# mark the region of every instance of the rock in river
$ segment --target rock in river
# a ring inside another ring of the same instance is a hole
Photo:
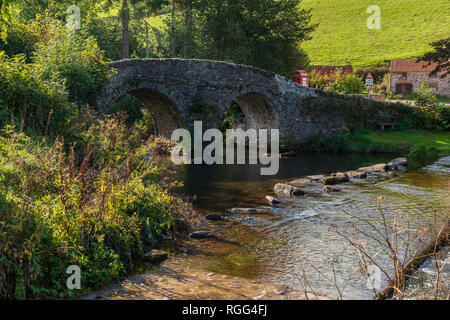
[[[377,164],[372,166],[366,167],[362,167],[357,169],[357,171],[361,172],[372,173],[384,173],[386,170],[386,164]]]
[[[195,231],[190,234],[190,237],[194,239],[201,239],[216,238],[216,236],[213,232],[203,231]]]
[[[289,185],[291,185],[300,188],[312,185],[312,181],[309,179],[297,179],[290,182],[289,181]]]
[[[406,168],[408,160],[404,157],[400,157],[402,158],[397,158],[393,160],[386,165],[386,169],[387,171],[402,170]]]
[[[224,219],[224,217],[222,215],[218,214],[211,214],[206,216],[205,215],[205,219],[211,221],[223,221]]]
[[[144,254],[144,257],[145,261],[154,264],[159,263],[167,259],[168,255],[167,252],[166,252],[159,250],[154,249]]]
[[[305,192],[297,187],[284,183],[279,183],[274,186],[274,191],[278,196],[283,197],[287,197],[300,196],[305,194]]]
[[[330,185],[325,185],[323,189],[325,193],[326,192],[341,192],[342,190],[342,189],[336,186]]]
[[[308,176],[307,179],[309,179],[313,181],[319,181],[326,176],[322,175],[310,175],[312,176]]]
[[[268,196],[267,194],[266,198],[269,202],[269,204],[274,205],[280,204],[281,202],[277,199],[271,196]]]
[[[348,171],[347,174],[350,178],[357,179],[363,179],[367,178],[367,174],[366,172],[352,171]]]
[[[270,207],[264,208],[266,207],[261,207],[259,208],[236,208],[228,209],[229,212],[233,214],[264,214],[271,213],[272,209]]]
[[[449,166],[450,166],[450,156],[449,156],[442,158],[439,160],[437,162],[438,165]]]
[[[345,173],[332,173],[332,174],[321,179],[322,183],[325,185],[333,185],[345,182],[349,182],[350,181],[349,176]]]

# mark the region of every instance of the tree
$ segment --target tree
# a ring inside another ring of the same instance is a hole
[[[176,55],[217,60],[224,60],[251,65],[286,75],[299,68],[308,68],[308,58],[299,45],[304,41],[310,39],[310,33],[315,29],[316,25],[311,24],[311,15],[310,10],[300,9],[301,0],[208,0],[189,1],[189,6],[182,6],[183,12],[178,14],[177,32],[177,42]],[[187,1],[177,1],[182,3]]]
[[[444,78],[450,74],[450,38],[441,40],[431,43],[431,45],[434,49],[434,51],[425,54],[419,61],[426,61],[430,65],[436,63],[437,65],[434,72],[438,73],[443,72],[440,78]]]
[[[130,20],[133,16],[138,19],[150,14],[160,9],[169,2],[166,0],[107,0],[105,8],[109,9],[116,6],[120,6],[120,14],[122,25],[122,59],[129,59],[129,28]]]

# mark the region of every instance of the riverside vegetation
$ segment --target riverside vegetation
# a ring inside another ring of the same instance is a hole
[[[190,205],[170,193],[177,183],[171,180],[163,168],[156,166],[149,161],[155,152],[163,152],[168,147],[151,138],[152,124],[143,119],[126,128],[124,114],[113,115],[100,120],[88,105],[113,73],[93,38],[72,32],[45,14],[28,25],[18,23],[8,36],[0,56],[0,114],[2,125],[0,136],[0,299],[40,299],[73,297],[74,293],[66,288],[66,267],[76,264],[82,271],[82,292],[96,288],[131,271],[143,257],[145,246],[163,235],[176,235],[186,231],[195,215]],[[27,53],[17,55],[17,48],[31,48]],[[25,35],[14,39],[19,30]]]

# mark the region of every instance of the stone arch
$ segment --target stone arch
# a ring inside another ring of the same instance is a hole
[[[254,91],[249,91],[251,92],[241,93],[228,103],[227,108],[232,102],[236,102],[241,108],[245,116],[247,127],[249,129],[280,129],[280,115],[278,109],[273,101],[264,94]]]
[[[157,90],[146,88],[140,88],[126,92],[133,96],[143,103],[143,104],[149,111],[153,118],[155,125],[156,134],[170,139],[173,131],[176,129],[185,127],[185,122],[180,110],[171,98]]]
[[[149,85],[148,83],[144,83],[139,86],[131,86],[120,83],[116,87],[110,88],[109,95],[106,95],[98,104],[101,112],[102,111],[106,110],[107,106],[111,104],[122,96],[128,94],[138,99],[149,111],[154,121],[156,134],[170,139],[172,132],[176,129],[185,127],[185,121],[182,113],[177,104],[167,91],[163,87]]]

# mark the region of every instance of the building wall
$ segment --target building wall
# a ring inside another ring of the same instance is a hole
[[[436,77],[430,77],[428,72],[407,72],[407,79],[403,80],[403,73],[397,73],[393,72],[395,73],[391,73],[391,91],[396,93],[396,84],[398,81],[409,81],[413,83],[412,87],[414,92],[418,91],[424,81],[428,81],[430,83],[437,83],[438,87],[437,94],[442,95],[450,96],[450,81],[449,77],[444,78],[440,78],[438,74]]]

